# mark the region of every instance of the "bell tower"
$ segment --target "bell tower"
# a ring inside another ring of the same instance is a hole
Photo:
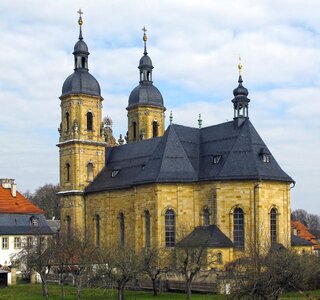
[[[236,127],[240,127],[245,121],[245,120],[249,118],[249,112],[248,108],[250,100],[251,99],[247,98],[248,94],[248,90],[241,84],[243,83],[242,76],[242,67],[241,58],[239,58],[238,71],[239,69],[239,76],[238,83],[239,83],[238,87],[233,90],[234,98],[235,99],[232,99],[234,110],[234,123]]]
[[[166,109],[163,104],[163,99],[159,90],[153,85],[152,76],[153,67],[152,62],[147,52],[146,42],[147,42],[146,28],[143,27],[144,52],[142,58],[140,59],[139,66],[140,79],[139,84],[131,93],[129,97],[129,101],[127,109],[128,111],[128,142],[138,141],[164,135],[164,125],[165,127],[164,121],[165,115],[164,113]]]
[[[60,136],[58,145],[60,160],[60,193],[59,191],[61,210],[61,227],[63,232],[67,233],[76,230],[84,235],[84,204],[83,193],[86,186],[92,181],[105,165],[105,149],[106,145],[102,128],[102,98],[98,81],[89,73],[88,64],[88,58],[89,54],[87,44],[83,41],[82,30],[83,23],[81,10],[78,10],[79,18],[78,23],[80,28],[79,39],[74,47],[74,72],[65,81],[62,88],[61,103],[61,121],[59,130]]]

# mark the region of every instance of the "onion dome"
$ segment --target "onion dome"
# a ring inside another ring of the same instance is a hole
[[[144,52],[142,57],[139,62],[140,78],[139,84],[131,93],[129,97],[128,109],[129,108],[139,105],[145,105],[158,106],[163,107],[163,98],[160,92],[153,84],[152,77],[152,73],[153,67],[151,58],[148,55],[146,45],[147,38],[146,34],[146,30],[147,29],[143,28],[144,33],[143,37],[144,45]]]
[[[80,17],[78,23],[80,27],[79,39],[75,45],[73,54],[75,66],[74,73],[69,76],[65,81],[62,88],[62,96],[73,94],[85,94],[97,96],[101,96],[101,92],[99,84],[97,80],[89,73],[88,64],[88,59],[89,53],[87,44],[83,40],[82,31],[82,27],[83,21],[81,16],[82,12],[79,10]]]

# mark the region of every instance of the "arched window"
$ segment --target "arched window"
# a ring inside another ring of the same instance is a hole
[[[122,213],[119,214],[120,231],[120,245],[123,247],[124,246],[125,236],[124,237],[125,231],[124,214]]]
[[[137,130],[136,126],[137,128],[136,123],[137,122],[133,122],[132,124],[133,136],[133,140],[136,140],[137,136]]]
[[[70,180],[70,164],[68,163],[66,163],[66,181],[69,182]]]
[[[95,216],[95,243],[96,247],[99,247],[100,245],[100,217],[97,213]]]
[[[146,248],[150,248],[150,214],[148,210],[146,211],[145,212],[145,244]]]
[[[218,264],[222,264],[223,263],[222,254],[220,251],[218,254],[217,252],[217,262]]]
[[[233,226],[234,246],[237,249],[244,249],[244,214],[242,209],[241,208],[237,208],[234,210],[233,217],[233,222],[234,222]]]
[[[70,121],[69,112],[66,112],[65,114],[66,128],[67,133],[69,130],[70,125]]]
[[[175,214],[173,210],[172,209],[168,209],[165,214],[165,246],[168,247],[174,247],[175,245]]]
[[[88,131],[92,131],[93,129],[93,117],[92,112],[88,112],[87,115],[87,129]]]
[[[209,226],[210,224],[210,213],[208,208],[205,208],[203,212],[204,224],[204,226]]]
[[[71,240],[71,217],[68,215],[67,214],[65,221],[66,219],[66,231],[67,237],[66,235],[67,241],[69,241]]]
[[[87,166],[87,180],[89,181],[93,181],[93,165],[92,163],[88,163]]]
[[[153,124],[153,137],[157,137],[158,135],[158,125],[157,121],[154,121]]]
[[[272,208],[270,212],[270,232],[271,242],[272,244],[277,242],[277,212],[276,208]]]

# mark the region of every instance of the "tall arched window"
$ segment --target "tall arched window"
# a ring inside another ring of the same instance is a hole
[[[270,232],[271,242],[272,244],[277,242],[277,212],[276,208],[272,208],[270,212]]]
[[[204,224],[204,226],[209,226],[210,224],[210,213],[208,208],[205,208],[203,212]]]
[[[168,247],[174,247],[175,245],[175,214],[173,210],[172,209],[168,209],[165,214],[165,246]]]
[[[233,217],[233,225],[234,247],[237,249],[244,249],[244,214],[242,209],[241,208],[237,208],[234,210]]]
[[[145,244],[146,248],[150,248],[150,214],[148,210],[146,211],[145,212]]]
[[[66,219],[66,231],[67,237],[66,235],[67,241],[69,241],[71,240],[71,217],[68,215],[67,214],[65,221]]]
[[[93,117],[92,112],[88,112],[87,115],[87,129],[88,131],[92,131],[93,129]]]
[[[87,166],[87,180],[89,181],[93,181],[93,165],[92,163],[88,163]]]
[[[125,225],[124,214],[122,213],[119,214],[120,236],[120,245],[123,246],[124,246],[125,236],[124,237],[125,231]]]
[[[157,137],[158,135],[158,125],[157,121],[154,121],[153,124],[153,137]]]
[[[100,245],[100,217],[97,213],[95,216],[95,243],[96,247],[99,247]]]
[[[136,122],[133,122],[132,124],[133,136],[133,140],[136,140],[137,136],[137,129]]]
[[[70,121],[69,112],[66,112],[65,114],[66,128],[67,133],[69,130],[70,125]]]
[[[70,180],[70,164],[68,163],[66,163],[66,181],[69,182]]]

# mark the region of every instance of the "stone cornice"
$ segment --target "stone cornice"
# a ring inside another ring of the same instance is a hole
[[[107,146],[107,144],[106,142],[102,142],[89,140],[71,139],[69,140],[67,140],[59,143],[55,146],[61,147],[60,146],[64,145],[77,143],[80,144],[94,145],[99,146]]]

